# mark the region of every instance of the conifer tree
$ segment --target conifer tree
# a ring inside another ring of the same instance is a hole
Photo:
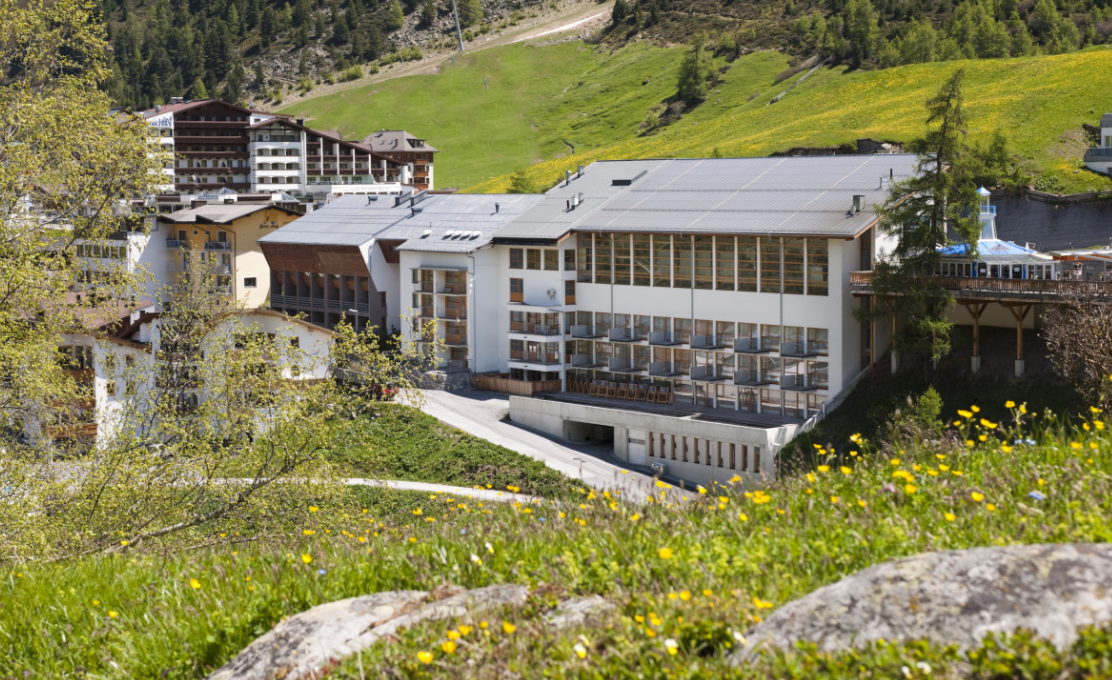
[[[484,16],[484,12],[480,0],[459,0],[458,7],[460,21],[461,25],[465,27],[473,25],[483,20]]]
[[[887,300],[891,307],[858,314],[866,318],[891,313],[896,317],[899,333],[892,342],[898,351],[923,352],[931,359],[939,358],[949,352],[952,323],[946,319],[946,311],[953,302],[952,294],[929,278],[918,278],[936,273],[939,260],[938,248],[951,243],[947,233],[952,233],[968,248],[975,248],[980,229],[974,169],[977,165],[966,144],[967,125],[964,117],[962,87],[965,69],[958,69],[927,103],[927,132],[907,145],[908,150],[917,155],[916,174],[891,185],[886,204],[877,207],[880,231],[895,237],[895,246],[890,258],[874,263],[873,289],[878,299]]]
[[[706,53],[704,47],[707,38],[705,34],[699,34],[695,38],[690,50],[686,54],[680,66],[677,82],[677,98],[682,101],[693,102],[704,99],[707,95],[709,83],[714,74],[714,63]]]

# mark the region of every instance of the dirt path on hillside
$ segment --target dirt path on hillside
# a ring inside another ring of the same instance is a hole
[[[464,44],[466,52],[473,52],[536,38],[555,39],[561,33],[575,30],[580,31],[604,25],[609,19],[613,4],[612,0],[602,3],[591,0],[580,0],[572,4],[562,6],[554,12],[523,20],[517,25],[501,31],[493,31]],[[416,75],[433,75],[438,74],[443,63],[459,54],[458,50],[442,50],[428,54],[419,61],[391,64],[381,69],[379,73],[348,82],[318,86],[305,96],[292,95],[281,104],[281,108],[285,109],[315,98],[397,78]]]

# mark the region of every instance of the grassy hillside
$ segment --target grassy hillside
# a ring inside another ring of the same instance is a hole
[[[694,157],[711,155],[716,151],[727,156],[760,156],[795,146],[829,146],[869,137],[903,142],[922,133],[925,101],[960,66],[966,67],[966,114],[973,142],[985,138],[998,128],[1008,137],[1025,170],[1046,190],[1067,192],[1112,189],[1112,181],[1082,169],[1081,155],[1088,144],[1080,125],[1098,123],[1100,115],[1112,106],[1108,93],[1112,84],[1112,50],[1096,48],[1068,55],[924,64],[867,72],[850,72],[841,68],[825,69],[810,77],[777,104],[765,104],[785,87],[766,81],[760,84],[761,95],[747,102],[754,89],[734,73],[745,72],[748,56],[735,63],[712,99],[657,136],[621,141],[577,154],[576,163],[605,158]],[[530,169],[531,175],[551,183],[570,163],[556,159]],[[477,191],[501,191],[508,185],[505,177],[473,188]]]
[[[639,138],[638,129],[651,107],[673,94],[680,51],[635,43],[611,54],[605,48],[566,43],[544,47],[517,45],[466,55],[440,75],[404,78],[301,103],[285,112],[313,117],[318,128],[340,127],[352,135],[367,133],[369,128],[403,126],[426,137],[439,149],[437,183],[441,186],[468,186],[477,191],[506,191],[508,176],[484,182],[485,176],[502,175],[542,159],[528,174],[548,186],[569,167],[599,159],[678,156],[763,155],[797,146],[837,145],[866,137],[904,142],[922,132],[925,101],[959,65],[967,68],[966,102],[972,140],[982,139],[999,127],[1007,134],[1025,169],[1044,189],[1062,192],[1112,188],[1112,181],[1080,169],[1081,154],[1088,143],[1080,127],[1083,123],[1096,124],[1101,114],[1112,107],[1112,51],[1101,47],[1066,55],[922,64],[875,71],[849,71],[844,67],[826,68],[809,77],[777,104],[767,103],[803,74],[778,84],[774,80],[789,65],[788,57],[776,52],[756,52],[733,62],[708,100],[656,135]],[[565,140],[576,147],[571,156]]]
[[[452,621],[420,626],[343,664],[331,677],[541,677],[609,678],[658,677],[902,677],[899,669],[922,659],[935,669],[932,677],[952,677],[963,657],[957,651],[895,646],[847,655],[798,654],[793,662],[766,660],[751,669],[730,669],[726,659],[737,635],[780,605],[877,562],[928,550],[1045,542],[1105,542],[1112,539],[1112,441],[1103,422],[1089,419],[1083,428],[1067,431],[1012,404],[1005,418],[993,423],[970,411],[944,414],[958,422],[941,440],[925,445],[902,445],[896,459],[879,453],[869,442],[837,442],[845,468],[833,457],[813,473],[775,483],[764,494],[717,487],[693,502],[676,503],[663,488],[652,503],[633,504],[601,494],[583,493],[576,502],[525,507],[485,504],[439,496],[405,500],[420,503],[421,515],[400,519],[335,506],[300,514],[289,532],[175,554],[135,551],[59,564],[12,564],[0,585],[0,676],[202,678],[280,620],[320,603],[382,590],[434,587],[448,581],[470,587],[509,582],[544,587],[522,611],[491,612],[490,621]],[[1107,663],[1107,628],[1067,655],[1017,642],[1016,649],[971,660],[973,677],[1081,677],[1080,663]],[[547,631],[540,616],[563,597],[602,594],[619,607],[607,625],[588,630]],[[441,646],[461,622],[473,627],[452,651]],[[420,663],[417,652],[433,652],[432,664]],[[586,636],[584,659],[572,651]],[[1091,666],[1098,677],[1112,669]]]
[[[309,100],[282,112],[311,118],[315,127],[341,130],[347,137],[358,138],[378,128],[403,128],[425,137],[441,152],[436,159],[437,186],[469,186],[520,167],[569,154],[565,140],[579,149],[598,147],[633,135],[649,108],[673,92],[680,51],[634,44],[611,55],[605,50],[569,42],[541,48],[519,44],[461,55],[438,75],[405,77]]]

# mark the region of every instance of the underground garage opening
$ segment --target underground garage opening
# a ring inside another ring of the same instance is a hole
[[[580,444],[603,445],[613,446],[614,438],[614,427],[610,426],[569,420],[565,422],[565,439],[571,442]]]

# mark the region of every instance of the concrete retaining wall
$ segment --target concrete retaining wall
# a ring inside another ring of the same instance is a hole
[[[776,466],[773,456],[779,445],[792,439],[798,426],[792,425],[775,428],[765,428],[724,423],[526,397],[510,396],[509,414],[512,421],[574,443],[606,441],[612,428],[614,453],[619,459],[636,465],[664,464],[668,475],[705,485],[715,481],[723,483],[738,475],[753,483],[774,478]]]

